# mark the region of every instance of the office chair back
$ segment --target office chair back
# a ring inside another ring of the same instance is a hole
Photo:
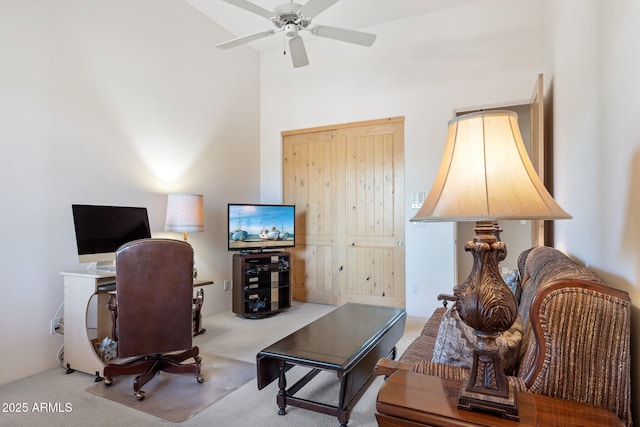
[[[117,320],[118,342],[118,353],[120,358],[151,354],[155,354],[190,349],[192,345],[193,260],[193,248],[187,243],[179,240],[163,239],[141,239],[124,245],[116,252],[118,313]]]

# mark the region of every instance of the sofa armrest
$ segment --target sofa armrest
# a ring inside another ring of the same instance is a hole
[[[519,372],[529,390],[535,393],[597,405],[610,409],[627,425],[631,425],[630,404],[630,377],[630,325],[631,305],[628,293],[610,287],[604,284],[578,279],[564,279],[547,283],[540,287],[532,301],[530,314],[533,336],[529,336],[529,344],[526,351],[522,356]]]
[[[376,376],[384,375],[385,376],[389,376],[398,370],[410,371],[413,367],[411,365],[398,361],[385,358],[380,358],[374,368],[374,372]]]
[[[447,294],[440,294],[436,297],[438,301],[442,301],[444,307],[446,308],[448,304],[448,302],[454,302],[454,304],[457,300],[457,298],[455,296]]]

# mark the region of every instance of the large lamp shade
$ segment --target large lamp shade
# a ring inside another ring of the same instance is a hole
[[[572,218],[555,201],[541,182],[527,154],[518,125],[516,113],[509,111],[492,111],[463,115],[450,121],[443,160],[434,184],[422,207],[411,220],[415,222],[440,221],[468,221],[510,219],[531,219],[546,220]]]

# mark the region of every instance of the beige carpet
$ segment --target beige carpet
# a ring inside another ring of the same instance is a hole
[[[43,413],[35,411],[16,413],[0,413],[0,426],[23,427],[122,427],[126,426],[153,427],[176,425],[180,427],[251,427],[256,426],[291,427],[320,427],[335,426],[339,424],[336,417],[291,406],[287,407],[288,415],[279,417],[276,401],[278,385],[276,380],[263,390],[257,390],[254,371],[251,380],[183,422],[178,424],[85,391],[87,387],[95,384],[93,375],[77,372],[67,375],[65,367],[58,367],[0,386],[0,397],[6,402],[27,402],[30,407],[36,402],[47,402],[71,405],[72,411]],[[257,320],[241,319],[229,309],[203,318],[203,326],[208,330],[204,334],[194,337],[194,345],[198,345],[203,356],[218,354],[244,361],[251,365],[255,364],[257,352],[303,326],[335,309],[335,306],[293,301],[291,308],[273,317]],[[348,427],[377,427],[375,416],[376,397],[384,378],[378,377],[366,391],[351,413]],[[323,371],[300,392],[299,396],[333,404],[337,398],[336,375]],[[405,332],[397,345],[399,355],[420,333],[427,318],[408,317]],[[286,376],[291,385],[306,373],[306,368],[295,366]],[[123,394],[130,403],[133,398],[132,387]],[[148,393],[144,403],[153,403],[153,396],[146,386]],[[189,389],[193,384],[187,377]],[[196,387],[211,385],[206,382]],[[206,367],[210,356],[204,362]]]
[[[141,402],[135,398],[133,390],[133,380],[135,376],[122,376],[114,377],[112,386],[107,386],[103,383],[97,383],[86,388],[90,393],[167,420],[176,423],[182,422],[190,418],[215,402],[248,382],[255,379],[256,373],[256,368],[255,364],[220,356],[201,353],[202,361],[202,373],[205,379],[204,383],[198,383],[193,375],[184,375],[170,374],[162,372],[142,388],[147,395]]]

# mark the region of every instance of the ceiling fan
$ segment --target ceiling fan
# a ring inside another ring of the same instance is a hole
[[[311,26],[312,19],[340,0],[308,0],[306,4],[302,5],[293,2],[281,4],[275,7],[273,12],[245,0],[221,0],[227,3],[264,17],[271,21],[276,28],[269,30],[255,33],[217,44],[218,48],[227,49],[239,46],[283,31],[288,40],[289,49],[294,68],[306,66],[309,62],[303,40],[299,32],[305,30],[318,37],[322,37],[369,47],[374,43],[377,35],[368,33],[333,27],[318,25]]]

